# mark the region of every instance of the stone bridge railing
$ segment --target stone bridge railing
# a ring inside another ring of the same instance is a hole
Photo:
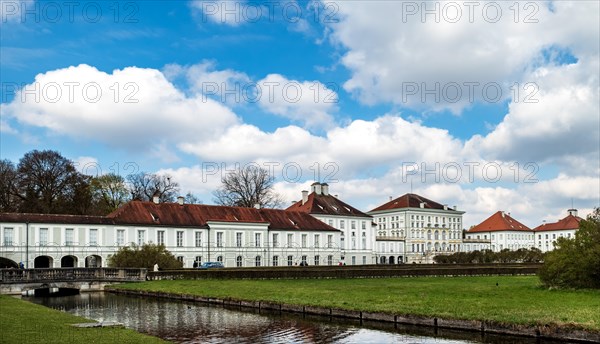
[[[125,268],[41,268],[37,269],[0,269],[0,284],[15,284],[47,282],[72,282],[83,281],[111,282],[142,281],[146,279],[147,269]]]

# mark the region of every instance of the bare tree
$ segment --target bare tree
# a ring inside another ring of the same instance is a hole
[[[200,200],[200,198],[195,195],[190,191],[184,196],[184,202],[188,204],[200,204],[204,203]]]
[[[16,195],[17,193],[17,173],[14,164],[8,160],[0,160],[0,212],[14,212],[18,211],[20,200]]]
[[[130,184],[131,199],[136,200],[151,201],[156,194],[159,198],[159,202],[173,202],[178,194],[179,192],[179,184],[173,181],[170,175],[160,175],[142,172],[136,174],[130,175],[127,178]]]
[[[245,207],[252,207],[258,204],[262,207],[273,208],[277,208],[283,206],[283,200],[281,196],[273,191],[273,188],[275,180],[273,176],[269,175],[267,170],[255,165],[248,165],[246,167],[227,174],[222,178],[222,184],[220,188],[213,192],[214,200],[217,204],[223,205]]]
[[[85,212],[90,202],[89,182],[90,178],[79,173],[71,161],[65,158],[58,152],[49,150],[41,151],[35,150],[25,154],[17,166],[17,195],[22,201],[19,211],[24,212],[55,213],[80,213]]]

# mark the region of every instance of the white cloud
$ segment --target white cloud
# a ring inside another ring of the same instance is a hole
[[[91,176],[98,176],[103,174],[102,172],[97,158],[93,157],[85,156],[81,156],[74,159],[73,163],[75,167],[80,173]]]
[[[11,134],[16,134],[19,132],[11,126],[8,121],[4,120],[5,119],[0,119],[0,133]]]
[[[523,73],[531,68],[533,63],[538,62],[542,50],[554,46],[570,49],[577,57],[597,56],[597,44],[591,43],[599,41],[598,24],[598,3],[561,1],[549,3],[534,2],[527,8],[521,2],[518,18],[515,11],[510,9],[512,2],[475,2],[472,24],[469,17],[469,8],[463,3],[438,1],[424,2],[379,2],[350,1],[335,3],[339,8],[339,22],[328,25],[333,31],[330,37],[347,50],[340,62],[351,71],[352,76],[344,85],[345,89],[358,95],[360,100],[366,103],[390,102],[416,108],[436,111],[446,109],[459,113],[473,102],[468,99],[469,87],[463,83],[474,82],[480,83],[474,88],[475,102],[491,102],[494,97],[492,87],[487,98],[482,97],[483,85],[500,85],[503,90],[501,100],[510,97],[509,87],[516,82],[522,82]],[[437,81],[439,85],[440,100],[436,101],[433,95],[426,95],[425,89],[433,89]],[[463,95],[454,103],[453,83],[458,83]],[[439,24],[432,14],[424,15],[424,7],[430,10],[438,6]],[[455,24],[453,6],[459,6],[463,14]],[[502,13],[494,24],[494,6],[501,6]],[[526,23],[526,17],[535,11],[529,19],[538,23]],[[415,91],[409,88],[415,85],[419,88]],[[447,93],[445,98],[443,92],[445,85]]]
[[[256,83],[260,86],[260,91],[257,95],[259,106],[266,111],[289,119],[293,121],[302,123],[309,128],[316,128],[327,129],[332,127],[334,122],[332,114],[337,110],[338,96],[335,90],[331,89],[332,85],[325,85],[318,81],[306,81],[290,80],[279,74],[270,74]]]
[[[249,7],[246,1],[238,0],[195,0],[190,2],[190,5],[194,13],[199,16],[202,23],[210,21],[214,23],[232,26],[237,26],[242,24],[248,20],[247,15],[250,19],[255,17],[256,12],[247,13],[244,11],[254,11],[263,9],[259,6],[251,6]]]
[[[36,75],[35,81],[16,93],[14,100],[8,104],[2,104],[2,117],[6,116],[23,124],[46,128],[52,132],[82,139],[90,139],[97,140],[111,146],[141,151],[150,151],[152,147],[165,143],[196,142],[217,137],[228,127],[238,123],[238,118],[229,108],[211,99],[203,99],[200,95],[187,97],[170,83],[159,70],[133,67],[113,71],[109,74],[87,65],[55,70]]]

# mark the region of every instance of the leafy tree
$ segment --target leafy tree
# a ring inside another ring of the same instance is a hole
[[[91,184],[91,189],[96,209],[99,214],[105,215],[115,210],[128,201],[129,191],[122,176],[114,174],[107,174],[92,179]]]
[[[17,192],[17,184],[16,186],[17,174],[16,169],[13,163],[8,160],[0,160],[0,212],[17,212],[20,204],[20,199],[16,196]]]
[[[596,208],[593,214],[590,214],[586,220],[582,220],[579,225],[579,229],[574,238],[567,238],[561,237],[556,240],[555,247],[553,251],[547,253],[545,257],[545,263],[538,273],[541,281],[545,286],[552,287],[583,288],[600,288],[600,208]]]
[[[35,150],[25,154],[17,166],[16,183],[16,195],[21,201],[19,211],[24,212],[47,213],[72,213],[79,214],[86,211],[82,207],[89,203],[89,177],[78,172],[72,162],[64,157],[58,152],[49,150],[41,151]]]
[[[133,244],[130,246],[126,246],[122,248],[115,254],[109,258],[108,263],[109,267],[130,268],[146,268],[152,271],[154,264],[158,264],[159,268],[164,269],[179,269],[183,266],[181,262],[177,260],[173,254],[167,250],[164,245],[146,244],[140,246]]]
[[[143,172],[130,175],[127,178],[130,184],[130,188],[131,200],[151,201],[156,194],[159,198],[160,202],[174,202],[179,192],[179,183],[172,181],[171,176],[167,174],[161,174],[161,175]]]
[[[248,165],[246,167],[227,174],[222,179],[222,184],[220,188],[213,192],[214,200],[217,204],[230,206],[249,207],[253,207],[258,203],[261,207],[274,208],[282,207],[283,201],[281,196],[275,193],[273,189],[275,178],[269,174],[268,170],[255,165]]]

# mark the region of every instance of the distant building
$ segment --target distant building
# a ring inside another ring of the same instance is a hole
[[[394,199],[390,197],[390,201],[368,212],[368,214],[373,216],[376,227],[376,244],[375,249],[379,258],[379,263],[432,263],[434,255],[445,254],[450,254],[461,250],[462,238],[463,212],[415,194],[409,193]]]
[[[533,231],[528,227],[510,216],[510,214],[503,211],[498,211],[479,224],[471,228],[466,232],[464,242],[463,240],[464,251],[471,251],[487,249],[498,252],[504,249],[517,250],[521,248],[529,249],[534,246],[534,242]]]
[[[108,258],[122,247],[133,243],[140,245],[147,243],[163,244],[188,268],[206,261],[218,261],[229,267],[298,265],[304,261],[311,265],[335,265],[340,259],[340,251],[334,243],[339,242],[341,232],[303,212],[287,211],[275,209],[263,209],[186,204],[181,197],[177,203],[166,203],[131,201],[107,216],[86,216],[0,213],[0,256],[18,263],[23,262],[29,267],[63,267],[106,266]]]
[[[306,213],[327,224],[341,231],[339,239],[335,244],[341,251],[343,263],[350,265],[376,264],[374,249],[375,235],[372,216],[366,214],[346,203],[330,193],[328,184],[315,182],[311,186],[311,192],[306,191],[302,191],[302,199],[294,203],[285,210],[290,211],[294,211]]]
[[[579,224],[582,218],[578,216],[576,209],[568,209],[568,215],[564,218],[552,223],[544,223],[534,229],[535,237],[535,246],[543,252],[545,252],[553,250],[555,241],[560,237],[570,238],[574,238],[575,234],[579,227]]]

